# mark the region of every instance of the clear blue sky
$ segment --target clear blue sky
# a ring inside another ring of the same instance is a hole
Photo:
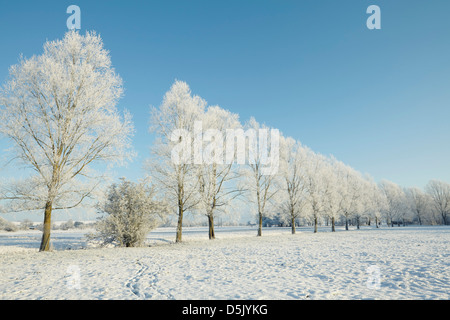
[[[124,81],[125,95],[118,106],[132,111],[137,132],[133,143],[139,155],[127,169],[120,169],[119,174],[136,180],[141,174],[141,161],[148,157],[153,136],[147,131],[150,105],[158,106],[175,79],[186,81],[194,93],[241,116],[243,122],[253,115],[259,121],[279,129],[286,135],[294,137],[318,152],[331,154],[360,171],[369,173],[378,181],[385,178],[404,186],[424,186],[430,178],[450,181],[450,6],[449,0],[414,1],[350,0],[344,1],[326,0],[264,1],[260,0],[194,1],[2,1],[0,9],[0,83],[6,80],[9,66],[16,63],[21,52],[26,57],[41,53],[44,41],[62,38],[66,31],[67,7],[73,3],[81,7],[81,31],[94,30],[101,34],[106,48],[110,50],[113,64]],[[366,9],[371,3],[381,7],[382,30],[368,30]],[[13,168],[0,169],[0,174],[7,175]],[[5,148],[7,144],[2,140],[0,147]]]

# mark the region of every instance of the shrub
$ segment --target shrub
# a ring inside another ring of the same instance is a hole
[[[146,236],[157,224],[159,215],[164,211],[164,206],[154,198],[155,192],[152,188],[147,187],[145,183],[134,183],[122,178],[120,183],[111,185],[108,189],[105,202],[99,205],[100,211],[107,214],[99,220],[95,227],[96,233],[87,235],[89,241],[99,241],[101,246],[110,245],[125,247],[135,247],[144,245]]]
[[[0,217],[0,230],[2,230],[10,232],[17,231],[17,226],[11,222],[10,222],[5,219]]]

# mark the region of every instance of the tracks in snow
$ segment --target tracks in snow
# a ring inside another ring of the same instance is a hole
[[[159,279],[159,275],[162,271],[162,268],[160,266],[156,265],[149,260],[137,259],[135,262],[139,269],[135,272],[134,276],[129,279],[126,284],[126,287],[130,289],[133,294],[139,299],[145,300],[150,299],[175,299],[170,293],[164,291],[158,284]]]

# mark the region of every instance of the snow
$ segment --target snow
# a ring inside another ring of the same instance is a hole
[[[329,228],[319,228],[319,233],[311,233],[312,228],[299,228],[297,235],[291,235],[289,228],[264,228],[262,237],[256,237],[256,228],[246,227],[223,227],[216,230],[217,240],[208,240],[207,228],[183,228],[183,244],[174,244],[175,228],[158,228],[148,235],[149,247],[135,248],[79,249],[87,246],[83,238],[84,231],[54,231],[51,236],[55,249],[51,252],[38,252],[41,232],[33,231],[0,234],[0,299],[252,299],[437,299],[448,300],[450,296],[450,227],[410,227],[376,229],[370,228],[346,231],[340,228],[334,233],[329,232]],[[379,268],[380,281],[378,288],[370,271],[374,269]],[[62,250],[70,248],[79,250]]]

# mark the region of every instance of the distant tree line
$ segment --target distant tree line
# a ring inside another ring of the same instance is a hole
[[[25,219],[18,223],[11,222],[1,217],[0,218],[0,230],[3,231],[13,232],[23,230],[38,230],[43,231],[43,223],[35,223],[29,219]],[[57,223],[53,223],[51,227],[52,230],[67,230],[76,229],[80,230],[94,228],[96,224],[95,222],[91,222],[73,221],[71,218],[67,221],[56,224]]]

